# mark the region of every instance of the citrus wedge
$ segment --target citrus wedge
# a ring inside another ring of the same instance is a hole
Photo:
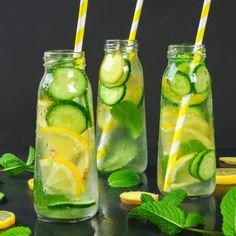
[[[27,183],[28,183],[28,186],[30,190],[34,190],[34,178],[30,178],[32,179],[29,179]]]
[[[54,157],[56,158],[49,158],[41,159],[40,162],[41,171],[42,179],[44,190],[47,194],[62,194],[68,196],[72,196],[79,197],[84,190],[84,186],[81,174],[80,173],[76,166],[71,162],[65,159],[58,157]]]
[[[189,172],[189,168],[192,162],[196,155],[195,153],[191,153],[184,156],[177,160],[175,164],[172,168],[170,172],[170,177],[171,187],[174,188],[177,186],[181,186],[182,187],[198,182],[199,180],[191,176]]]
[[[147,192],[137,191],[132,191],[128,192],[122,192],[124,193],[120,194],[120,198],[123,203],[130,205],[140,205],[141,203],[141,195],[144,194],[150,195],[155,201],[158,201],[159,195],[157,194]]]
[[[236,183],[236,168],[217,168],[216,171],[216,184],[221,185],[235,185]]]
[[[0,229],[5,229],[15,224],[15,214],[11,212],[7,211],[5,211],[1,210],[0,213]]]
[[[220,161],[226,163],[224,164],[232,165],[236,165],[236,157],[220,157],[219,159]]]

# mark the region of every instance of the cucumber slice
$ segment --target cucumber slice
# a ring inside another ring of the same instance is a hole
[[[68,129],[77,133],[81,133],[87,129],[87,122],[88,124],[87,114],[86,110],[80,105],[74,102],[63,102],[50,106],[47,113],[46,119],[48,126],[54,126]]]
[[[177,62],[176,65],[178,70],[187,74],[189,74],[190,68],[189,63],[184,61],[180,61],[182,62]]]
[[[182,97],[178,95],[170,89],[170,87],[167,81],[169,79],[164,78],[162,82],[162,96],[171,102],[175,104],[180,104],[182,99]],[[191,98],[190,103],[191,106],[199,104],[205,101],[208,97],[208,92],[204,92],[200,94],[193,94]]]
[[[106,87],[109,88],[121,86],[123,84],[128,80],[130,76],[131,70],[130,62],[129,61],[124,59],[120,54],[116,54],[118,55],[114,55],[114,57],[117,57],[121,59],[117,60],[119,59],[111,59],[111,56],[113,55],[107,55],[108,59],[105,58],[104,61],[105,65],[102,64],[100,71],[100,75],[99,75],[101,83]]]
[[[117,87],[109,88],[105,87],[101,84],[99,85],[100,97],[101,99],[105,104],[110,106],[116,104],[121,101],[124,97],[126,92],[126,86],[124,85]]]
[[[191,175],[196,178],[201,180],[206,181],[210,179],[214,176],[216,170],[216,166],[215,153],[213,150],[205,150],[201,152],[200,152],[193,161],[191,165],[189,170]]]
[[[55,209],[61,208],[59,209],[64,208],[85,208],[90,207],[96,204],[96,201],[90,200],[92,201],[87,200],[89,201],[68,201],[58,202],[52,203],[47,206],[50,208],[54,208],[52,209],[57,208]]]
[[[206,153],[205,154],[202,158],[198,166],[198,176],[199,176],[201,180],[206,181],[210,179],[214,176],[216,171],[216,167],[215,152],[212,150],[211,150]]]
[[[173,78],[169,79],[168,82],[170,86],[170,89],[178,95],[180,96],[184,96],[190,93],[191,93],[191,85],[190,80],[188,74],[185,73],[180,71],[177,71]]]
[[[122,168],[128,164],[137,156],[139,149],[137,143],[131,139],[125,138],[121,138],[116,140],[110,148],[108,154],[101,165],[101,170],[107,172],[112,172],[118,170]]]
[[[52,75],[53,77],[52,81],[49,86],[47,90],[49,95],[50,96],[57,100],[70,100],[77,97],[81,96],[85,91],[87,87],[88,83],[86,76],[81,70],[73,68],[60,68],[55,70],[54,70]]]
[[[200,64],[200,65],[197,66],[195,70],[196,79],[196,83],[195,81],[194,86],[196,93],[200,93],[205,92],[208,88],[210,84],[210,76],[208,71],[205,65]]]
[[[205,111],[203,111],[200,107],[196,106],[192,106],[194,107],[189,107],[188,111],[188,115],[189,114],[200,117],[201,118],[205,120],[206,120],[206,116]]]

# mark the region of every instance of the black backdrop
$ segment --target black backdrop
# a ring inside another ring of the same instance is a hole
[[[80,2],[76,0],[0,0],[0,153],[14,150],[20,152],[27,149],[29,144],[34,145],[34,137],[37,88],[43,73],[42,59],[44,50],[73,48],[74,38],[77,20],[77,10]],[[160,86],[161,77],[167,62],[166,56],[167,46],[172,43],[193,43],[194,41],[203,0],[145,0],[138,35],[140,58],[144,67],[145,79],[147,121],[149,146],[156,147],[158,130],[159,114]],[[213,0],[204,41],[207,49],[207,63],[213,79],[214,111],[215,111],[216,143],[217,147],[234,148],[236,143],[236,116],[235,105],[236,77],[235,73],[236,61],[236,16],[235,12],[236,6],[236,0]],[[87,73],[90,78],[93,88],[95,102],[97,94],[98,71],[103,55],[103,48],[104,40],[108,38],[127,38],[128,36],[136,0],[90,0],[86,28],[84,48],[86,52],[87,64]]]

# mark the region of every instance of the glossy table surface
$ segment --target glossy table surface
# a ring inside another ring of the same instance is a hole
[[[121,235],[136,236],[140,235],[151,236],[158,235],[162,236],[166,235],[150,224],[141,221],[129,220],[127,214],[129,207],[121,203],[119,198],[119,194],[125,191],[136,190],[158,192],[156,181],[156,150],[152,149],[149,149],[149,165],[145,173],[141,175],[142,185],[138,187],[123,189],[112,189],[107,184],[107,177],[101,176],[99,178],[99,187],[100,201],[98,213],[94,218],[81,222],[69,224],[65,223],[46,223],[38,220],[33,207],[33,196],[32,191],[29,190],[27,184],[27,180],[32,177],[32,173],[25,173],[20,176],[14,178],[10,177],[3,173],[0,173],[0,179],[5,183],[0,185],[0,191],[5,193],[7,197],[7,202],[1,205],[1,209],[12,211],[16,214],[17,220],[17,225],[22,225],[30,227],[33,231],[33,235],[40,236],[72,236],[76,235],[85,236],[91,235],[108,236],[112,235],[123,236]],[[205,228],[211,230],[220,230],[222,220],[220,214],[219,205],[221,198],[228,188],[222,186],[218,186],[213,196],[197,199],[189,199],[182,205],[186,212],[198,212],[205,215]],[[236,151],[236,150],[222,150],[217,153],[218,156],[227,155],[233,155]],[[188,236],[193,235],[203,235],[187,231],[180,234]]]

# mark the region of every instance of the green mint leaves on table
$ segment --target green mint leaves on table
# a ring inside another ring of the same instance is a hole
[[[32,233],[31,229],[27,227],[21,226],[16,226],[18,227],[14,227],[0,233],[0,236],[30,236]]]
[[[139,136],[142,132],[142,128],[143,124],[142,121],[142,117],[141,113],[137,107],[136,105],[129,101],[124,101],[122,102],[117,104],[112,107],[111,112],[112,116],[119,121],[119,123],[125,127],[129,132],[133,139],[134,138],[135,139],[139,137]]]
[[[4,167],[3,168],[3,171],[11,175],[16,176],[22,173],[27,170],[32,171],[33,171],[34,167],[35,152],[34,148],[30,146],[29,149],[29,151],[28,158],[26,163],[16,156],[14,154],[8,153],[3,154],[1,158],[0,156],[0,166]]]
[[[221,213],[223,217],[223,222],[222,229],[225,236],[231,236],[236,235],[236,187],[232,187],[226,194],[221,202],[220,209],[221,207]]]
[[[0,193],[0,203],[3,203],[6,199],[5,194],[1,192]]]
[[[152,201],[146,196],[142,196],[142,204],[139,206],[132,209],[129,213],[129,218],[140,218],[148,221],[152,223],[158,227],[162,231],[171,235],[174,235],[182,231],[183,229],[195,226],[201,224],[203,221],[203,217],[196,213],[189,213],[186,217],[183,210],[179,206],[186,197],[186,193],[181,190],[174,190],[163,198],[164,199],[157,202]]]
[[[113,173],[109,176],[108,181],[109,186],[115,188],[132,187],[136,186],[140,184],[140,176],[133,171],[129,170],[121,170]]]

